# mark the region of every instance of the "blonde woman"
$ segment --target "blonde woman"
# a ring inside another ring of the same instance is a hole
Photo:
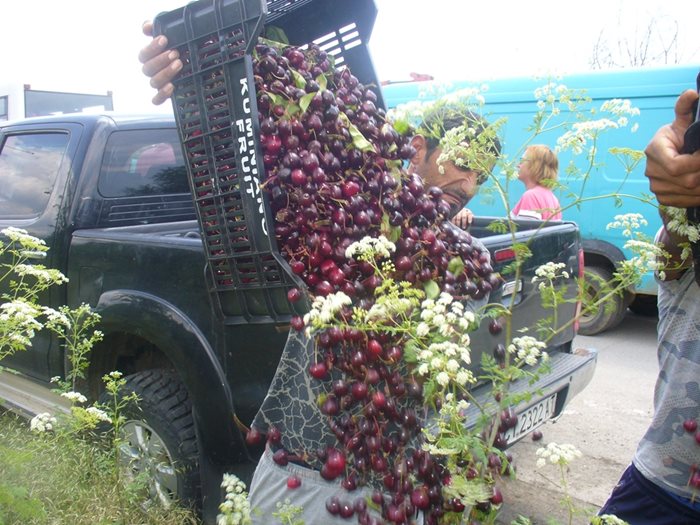
[[[526,150],[519,165],[518,177],[527,189],[511,212],[511,217],[526,217],[544,220],[562,220],[562,215],[560,208],[560,204],[547,181],[557,182],[558,174],[558,160],[556,155],[547,145],[531,145]]]

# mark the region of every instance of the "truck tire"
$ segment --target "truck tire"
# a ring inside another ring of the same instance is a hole
[[[132,480],[143,473],[147,473],[146,490],[144,501],[145,508],[156,503],[166,508],[177,503],[193,508],[200,508],[200,480],[198,463],[199,457],[191,404],[186,388],[175,373],[160,368],[136,373],[127,377],[121,395],[125,397],[133,393],[138,396],[137,401],[128,403],[122,410],[124,421],[121,427],[119,449],[120,466],[125,477]]]
[[[579,320],[579,334],[588,336],[598,334],[617,326],[622,320],[626,311],[627,303],[625,295],[616,294],[608,300],[614,303],[612,307],[610,306],[601,305],[595,312],[587,313],[583,312]],[[611,281],[612,277],[612,272],[605,268],[594,266],[584,268],[584,298],[590,301],[595,301],[601,292],[602,284]]]

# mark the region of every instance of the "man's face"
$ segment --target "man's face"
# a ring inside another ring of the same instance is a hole
[[[459,168],[451,162],[444,162],[442,165],[444,173],[440,172],[439,167],[436,161],[440,154],[440,147],[427,154],[427,150],[420,151],[412,164],[412,170],[423,178],[425,187],[436,186],[444,191],[443,199],[449,203],[455,212],[464,207],[477,191],[477,175],[475,171]]]

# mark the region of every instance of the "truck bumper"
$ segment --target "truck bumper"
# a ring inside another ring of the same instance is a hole
[[[594,374],[597,362],[598,350],[587,348],[575,348],[572,353],[556,352],[550,354],[550,372],[541,374],[538,380],[532,384],[525,378],[512,383],[509,390],[512,393],[533,392],[530,400],[515,407],[516,412],[520,414],[556,393],[554,412],[550,419],[557,419],[562,413],[567,404],[589,384]],[[466,414],[468,427],[474,426],[481,415],[478,406],[485,407],[492,407],[492,411],[497,409],[490,384],[482,384],[470,392],[476,401],[469,406]]]

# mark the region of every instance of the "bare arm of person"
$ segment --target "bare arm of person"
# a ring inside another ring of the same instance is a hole
[[[157,106],[169,99],[174,90],[172,80],[182,68],[183,64],[179,57],[178,50],[167,48],[167,38],[161,35],[152,39],[139,53],[139,61],[143,64],[142,71],[146,76],[150,78],[150,85],[158,91],[151,101]],[[153,25],[151,21],[144,22],[142,29],[145,36],[153,37]]]

